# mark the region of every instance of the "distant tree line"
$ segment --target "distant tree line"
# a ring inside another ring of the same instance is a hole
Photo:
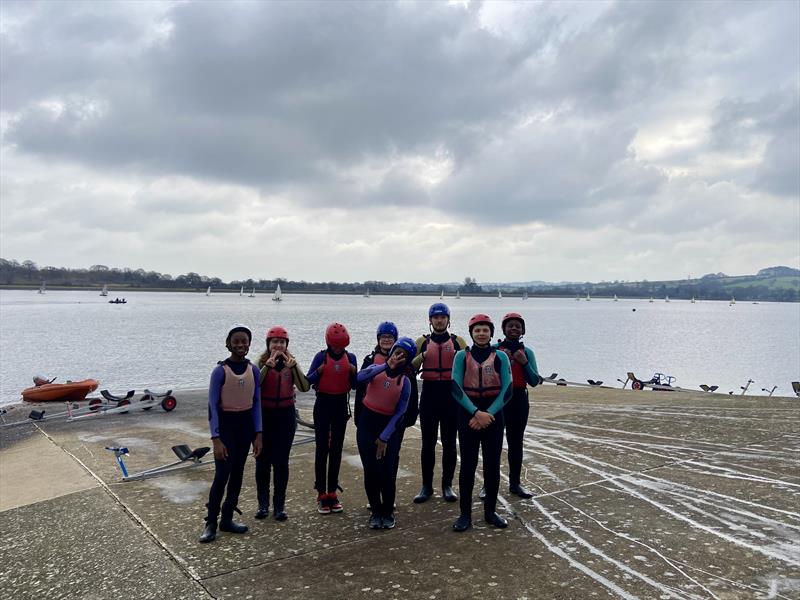
[[[700,278],[675,281],[662,281],[575,283],[545,285],[505,284],[479,284],[473,277],[466,277],[462,283],[416,283],[412,282],[390,283],[383,281],[345,282],[318,282],[294,281],[281,278],[234,280],[227,283],[216,277],[210,277],[193,272],[177,276],[139,269],[109,267],[104,265],[94,265],[85,270],[50,266],[40,267],[31,260],[19,261],[0,258],[0,285],[36,287],[45,281],[49,287],[82,288],[108,286],[118,289],[164,289],[201,291],[206,289],[238,291],[243,287],[246,291],[271,292],[279,283],[284,292],[335,293],[365,293],[368,289],[371,294],[435,294],[443,292],[449,297],[458,292],[463,295],[496,295],[501,291],[505,296],[527,293],[531,296],[547,297],[576,296],[646,298],[663,299],[668,296],[673,299],[723,300],[800,302],[800,270],[787,267],[774,267],[763,269],[755,275],[730,277],[720,273],[706,275]]]

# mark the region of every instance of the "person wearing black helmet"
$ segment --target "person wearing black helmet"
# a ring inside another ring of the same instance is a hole
[[[406,366],[416,354],[416,345],[409,337],[402,337],[392,346],[385,362],[375,363],[358,373],[356,380],[367,387],[357,422],[357,442],[364,471],[364,484],[371,511],[369,527],[373,529],[391,529],[395,527],[394,504],[395,500],[397,465],[401,443],[402,419],[408,405],[411,389],[410,381],[406,374]]]
[[[206,526],[199,540],[203,544],[213,541],[216,537],[219,515],[219,530],[242,535],[248,530],[247,526],[233,520],[234,511],[241,513],[237,507],[247,455],[251,445],[256,459],[261,451],[261,439],[262,423],[259,380],[259,369],[246,358],[252,338],[251,330],[243,325],[238,325],[230,329],[226,338],[226,347],[231,353],[230,357],[220,362],[212,371],[208,395],[208,415],[215,462],[215,473],[207,504]]]
[[[494,325],[489,315],[478,313],[469,320],[469,330],[473,343],[469,349],[458,351],[453,364],[452,394],[461,407],[458,413],[458,432],[461,461],[459,476],[460,500],[460,516],[453,526],[454,531],[463,532],[471,527],[472,494],[479,453],[482,448],[484,478],[486,493],[484,501],[484,517],[486,522],[498,528],[507,528],[507,522],[495,512],[500,478],[500,463],[502,448],[504,420],[502,411],[512,380],[510,363],[505,353],[498,351],[490,345],[494,332]]]
[[[456,429],[457,405],[451,393],[452,367],[455,354],[468,345],[462,338],[447,331],[450,325],[450,310],[446,304],[437,301],[428,310],[430,333],[417,339],[417,355],[412,364],[420,371],[423,382],[419,405],[419,415],[422,438],[421,457],[422,485],[419,493],[414,499],[415,504],[426,502],[433,494],[433,479],[437,441],[441,430],[442,456],[442,494],[445,501],[454,502],[459,499],[452,487],[457,459],[457,436]]]
[[[512,312],[504,315],[501,325],[505,338],[494,346],[506,353],[510,361],[512,376],[512,395],[503,410],[505,421],[509,471],[509,492],[521,498],[530,498],[534,495],[521,485],[521,469],[523,453],[523,440],[529,414],[528,386],[535,387],[541,382],[534,353],[531,348],[525,346],[521,340],[526,331],[524,319],[520,314]]]

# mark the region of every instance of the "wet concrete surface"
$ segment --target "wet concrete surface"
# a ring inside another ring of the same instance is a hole
[[[286,522],[257,521],[253,460],[249,459],[240,504],[249,532],[244,535],[221,534],[214,544],[197,544],[213,469],[210,464],[165,477],[123,484],[112,454],[103,446],[126,445],[131,453],[125,463],[132,472],[175,461],[172,444],[209,445],[204,396],[200,393],[178,394],[178,408],[169,414],[157,409],[69,422],[50,422],[0,430],[0,466],[39,436],[64,453],[88,477],[100,479],[107,487],[74,492],[54,478],[53,498],[41,502],[31,490],[29,501],[0,513],[3,566],[0,594],[21,597],[150,598],[168,589],[170,598],[304,598],[322,595],[333,598],[800,598],[800,402],[793,400],[545,386],[534,391],[525,445],[523,483],[536,494],[530,501],[511,496],[503,479],[499,511],[509,519],[509,528],[501,531],[485,525],[476,495],[473,505],[474,529],[459,535],[450,530],[459,508],[436,497],[421,506],[410,502],[419,489],[419,429],[408,430],[403,446],[397,496],[397,529],[377,532],[366,528],[368,513],[352,421],[348,426],[341,474],[343,514],[317,515],[313,487],[313,443],[293,447]],[[140,558],[130,573],[107,561],[116,550]],[[309,421],[313,395],[300,398],[301,413]],[[34,565],[36,577],[23,575]],[[0,486],[20,484],[2,479]]]

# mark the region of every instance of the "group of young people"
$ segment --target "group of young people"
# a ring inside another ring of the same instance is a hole
[[[246,463],[251,447],[256,463],[255,474],[258,502],[255,519],[265,519],[270,513],[270,481],[273,487],[272,506],[274,520],[284,521],[290,454],[296,427],[295,394],[314,388],[315,484],[319,514],[339,513],[343,508],[338,495],[343,443],[350,414],[349,395],[355,389],[354,412],[357,444],[364,471],[364,485],[370,509],[369,528],[394,529],[396,485],[400,451],[405,430],[420,420],[422,488],[412,501],[423,504],[434,495],[433,481],[438,439],[442,445],[442,498],[449,503],[459,501],[453,483],[459,450],[462,464],[459,470],[460,514],[452,528],[461,533],[472,526],[472,494],[479,453],[483,454],[483,501],[485,522],[502,529],[508,524],[496,511],[504,430],[508,445],[509,492],[526,499],[532,496],[521,484],[522,445],[529,412],[528,389],[541,383],[533,351],[524,345],[525,321],[519,313],[507,313],[500,322],[504,338],[493,345],[495,326],[490,316],[479,312],[468,321],[471,344],[450,331],[450,309],[443,303],[433,303],[428,312],[430,332],[416,339],[400,337],[396,326],[388,320],[377,325],[376,345],[358,370],[356,356],[347,350],[351,340],[344,324],[332,323],[325,330],[326,348],[316,354],[305,376],[289,349],[289,334],[282,326],[271,327],[266,334],[266,349],[255,365],[246,358],[252,341],[252,330],[239,324],[228,332],[225,345],[231,355],[213,369],[210,380],[208,413],[216,473],[208,496],[206,524],[199,542],[213,542],[218,532],[246,533],[247,526],[234,520]],[[417,385],[417,373],[423,381],[420,394]]]

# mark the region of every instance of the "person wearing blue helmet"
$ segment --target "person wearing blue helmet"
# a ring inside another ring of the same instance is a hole
[[[450,309],[445,303],[437,302],[429,307],[429,333],[416,339],[417,355],[413,362],[414,368],[420,371],[423,382],[419,405],[419,413],[422,438],[421,458],[422,486],[419,493],[414,499],[415,504],[426,502],[433,494],[433,479],[437,441],[441,431],[442,455],[442,494],[445,501],[454,502],[459,499],[452,486],[457,460],[457,422],[458,406],[451,393],[452,367],[455,354],[468,345],[461,337],[447,332],[450,325]]]
[[[411,338],[404,337],[397,340],[391,348],[384,363],[375,363],[358,373],[356,382],[367,385],[357,423],[357,443],[364,471],[364,486],[371,510],[369,527],[373,529],[391,529],[395,527],[394,505],[395,501],[397,464],[401,441],[402,420],[411,394],[411,384],[405,368],[416,355],[416,346]]]

